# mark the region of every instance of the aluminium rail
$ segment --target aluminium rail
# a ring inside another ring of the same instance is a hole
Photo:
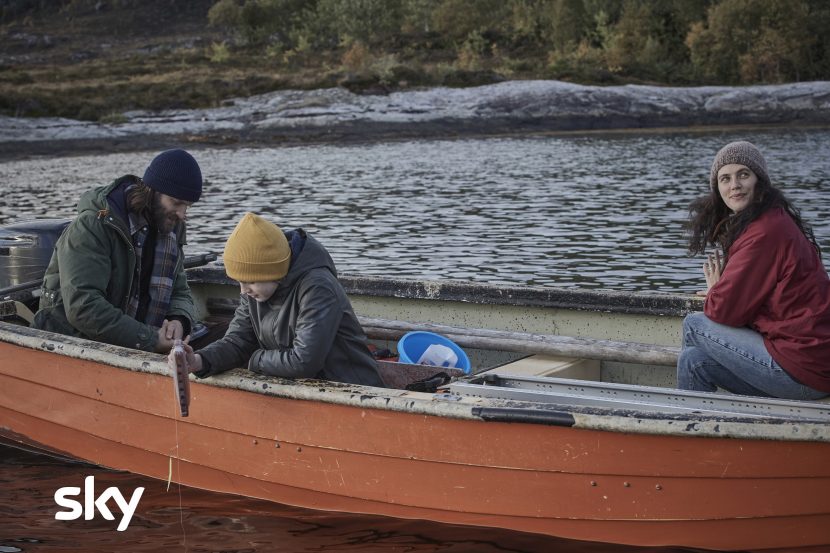
[[[789,419],[830,423],[830,403],[812,402],[700,392],[627,384],[598,382],[549,377],[506,375],[496,373],[480,377],[472,377],[456,381],[449,385],[449,393],[461,395],[517,401],[659,413],[698,414]]]

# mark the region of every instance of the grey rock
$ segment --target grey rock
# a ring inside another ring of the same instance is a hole
[[[382,138],[392,136],[427,136],[596,129],[647,128],[696,125],[765,124],[830,124],[830,81],[747,87],[664,87],[631,85],[607,87],[586,86],[556,81],[511,81],[479,87],[414,90],[374,96],[354,94],[342,88],[305,91],[289,90],[224,101],[221,107],[206,109],[126,112],[122,124],[101,124],[57,118],[28,119],[0,117],[0,144],[47,141],[127,139],[134,137],[221,137],[227,141],[260,141],[311,138]]]

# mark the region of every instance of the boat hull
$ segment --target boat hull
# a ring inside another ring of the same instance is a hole
[[[466,415],[464,409],[443,416],[417,411],[420,403],[435,401],[431,394],[405,393],[394,400],[412,403],[413,409],[383,409],[383,393],[367,393],[367,388],[340,386],[307,396],[284,397],[273,390],[296,385],[273,379],[250,380],[237,370],[220,383],[192,382],[191,416],[179,418],[178,402],[157,356],[110,348],[99,356],[121,355],[137,366],[129,368],[64,351],[45,341],[42,349],[0,341],[0,433],[95,463],[164,480],[171,479],[186,485],[310,508],[498,527],[583,540],[642,545],[676,545],[721,550],[759,550],[830,545],[830,443],[823,441],[744,439],[616,432],[554,424],[489,422]]]

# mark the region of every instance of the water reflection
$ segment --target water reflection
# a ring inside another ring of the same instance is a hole
[[[328,247],[341,271],[424,278],[454,278],[496,283],[615,288],[627,290],[693,292],[704,286],[698,260],[686,257],[682,227],[689,201],[706,190],[709,164],[716,150],[728,141],[749,138],[765,152],[773,180],[783,188],[813,226],[821,247],[830,252],[830,165],[827,154],[830,130],[778,130],[697,134],[604,135],[403,142],[346,146],[324,145],[262,149],[207,149],[194,152],[207,179],[203,199],[191,209],[190,252],[221,251],[225,239],[245,210],[260,212],[286,228],[301,226],[316,234]],[[91,186],[106,183],[126,172],[140,174],[155,152],[15,161],[0,164],[0,178],[6,194],[0,199],[0,225],[29,216],[65,217],[73,214],[78,195]]]
[[[694,553],[688,549],[669,547],[636,547],[574,541],[495,529],[438,524],[433,522],[316,511],[172,485],[168,491],[165,482],[80,464],[71,464],[7,447],[0,444],[0,552],[83,551],[87,553],[122,551],[154,553],[160,551],[246,553],[273,551],[296,552],[338,551],[360,553],[364,552],[527,553]],[[53,498],[55,491],[62,486],[80,486],[85,476],[94,475],[97,492],[113,485],[128,495],[139,486],[145,488],[129,527],[123,532],[114,531],[120,517],[117,507],[112,508],[116,521],[107,521],[99,515],[91,520],[59,521],[53,517],[59,509]]]

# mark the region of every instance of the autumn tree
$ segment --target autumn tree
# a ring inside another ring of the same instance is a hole
[[[801,68],[807,65],[810,50],[815,39],[804,32],[809,26],[809,5],[802,0],[722,0],[709,8],[705,22],[696,23],[687,36],[686,41],[694,68],[704,79],[731,84],[759,82],[781,82],[801,79]]]

